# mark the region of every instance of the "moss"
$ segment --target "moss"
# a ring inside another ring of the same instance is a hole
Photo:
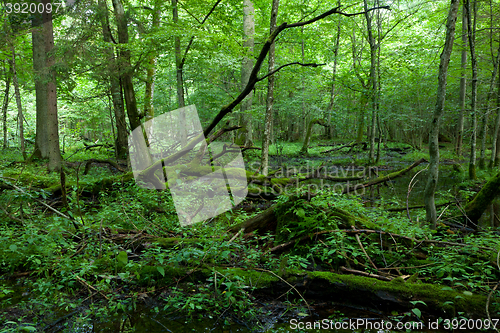
[[[257,288],[266,288],[271,286],[273,282],[278,282],[280,279],[274,275],[268,272],[251,270],[245,270],[238,268],[214,268],[215,270],[233,281],[236,276],[242,279],[246,285]],[[209,270],[204,270],[203,273],[210,276],[213,275],[213,271]]]
[[[405,297],[408,304],[410,300],[420,300],[426,303],[429,310],[433,310],[444,312],[448,314],[452,308],[454,313],[458,312],[462,312],[474,314],[484,314],[486,302],[486,297],[481,295],[466,295],[459,291],[442,290],[443,286],[430,284],[419,284],[405,283],[397,278],[390,282],[381,281],[373,278],[349,275],[341,275],[329,272],[311,272],[307,274],[312,279],[328,280],[330,283],[346,285],[350,290],[358,290],[372,293],[381,292],[386,292],[391,293]],[[455,304],[450,308],[451,304],[445,305],[449,300]]]

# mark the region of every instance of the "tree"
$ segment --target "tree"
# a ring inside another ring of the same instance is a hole
[[[462,19],[461,50],[461,76],[460,80],[459,101],[459,105],[460,109],[459,114],[457,129],[456,148],[456,152],[459,157],[462,153],[463,134],[464,128],[464,119],[466,96],[466,81],[467,53],[467,38],[468,34],[467,21],[467,12],[465,6],[462,6]]]
[[[375,145],[376,121],[379,107],[378,96],[378,80],[377,53],[377,49],[379,46],[379,41],[377,42],[373,34],[372,17],[372,13],[368,13],[368,1],[364,0],[365,20],[366,20],[368,41],[370,48],[370,65],[369,84],[371,104],[372,116],[370,131],[369,135],[370,137],[370,146],[369,157],[370,163],[374,163],[375,159],[374,155],[375,151]]]
[[[255,12],[252,0],[243,0],[243,30],[245,39],[243,43],[244,51],[245,54],[242,61],[241,74],[241,86],[245,87],[249,82],[254,63],[253,58],[255,26],[255,17],[254,19]],[[247,97],[242,101],[240,111],[240,124],[242,128],[240,131],[240,137],[237,142],[247,147],[253,146],[252,129],[252,116],[248,113],[252,106],[253,91],[250,91]]]
[[[274,74],[268,77],[268,86],[266,102],[266,111],[264,125],[264,132],[261,157],[261,173],[267,177],[269,168],[269,144],[271,139],[271,135],[273,114],[274,91],[275,81]],[[270,33],[272,33],[276,26],[279,4],[279,0],[273,0],[272,5],[270,24]],[[268,57],[268,72],[270,73],[274,71],[275,61],[275,42],[273,42],[270,47]]]
[[[467,13],[468,35],[469,45],[471,57],[472,77],[471,94],[472,92],[471,101],[471,116],[472,120],[471,147],[471,151],[469,165],[469,179],[476,179],[476,155],[477,123],[477,92],[478,76],[477,61],[475,47],[476,23],[476,0],[474,0],[474,9],[473,7],[474,14],[473,23],[471,12],[470,0],[466,0],[465,4],[466,8],[465,9]]]
[[[119,67],[115,58],[114,50],[111,44],[112,40],[111,30],[109,24],[108,6],[104,0],[99,0],[100,18],[102,28],[103,40],[110,45],[104,50],[107,61],[107,75],[109,83],[109,87],[112,99],[116,127],[115,150],[115,156],[119,159],[125,159],[127,155],[128,151],[127,127],[122,93],[119,76]]]
[[[48,11],[41,14],[37,14],[33,15],[32,24],[33,28],[32,32],[33,48],[33,65],[35,73],[36,107],[36,132],[34,157],[48,158],[49,161],[48,166],[48,171],[59,171],[61,168],[61,157],[59,145],[59,139],[57,105],[56,72],[53,67],[55,63],[55,58],[52,52],[54,46],[54,42],[52,16]],[[50,2],[47,0],[42,0],[44,6]]]
[[[15,92],[15,96],[18,113],[19,134],[20,142],[20,146],[23,159],[27,158],[25,149],[24,126],[24,118],[22,106],[19,86],[17,73],[16,62],[16,57],[15,48],[13,44],[11,48],[12,50],[12,59],[10,62],[14,88]]]
[[[129,122],[132,130],[140,126],[141,126],[140,116],[138,111],[132,76],[134,70],[131,64],[131,52],[127,45],[129,41],[129,36],[126,18],[123,5],[121,0],[112,0],[117,24],[118,36],[118,42],[120,45],[118,58],[120,63],[121,78]]]
[[[455,26],[459,4],[459,0],[451,0],[450,8],[448,14],[446,29],[446,34],[444,47],[440,57],[440,62],[438,79],[437,100],[431,124],[429,139],[429,151],[430,159],[428,180],[426,186],[424,194],[424,199],[426,211],[426,220],[430,223],[432,228],[436,229],[437,215],[434,197],[437,185],[439,173],[439,145],[438,141],[440,120],[444,112],[448,68],[452,51],[455,32]]]
[[[7,149],[7,112],[9,101],[9,95],[11,78],[10,71],[8,71],[4,70],[6,80],[4,93],[4,97],[2,107],[2,112],[3,118],[2,116],[3,130],[3,149]]]

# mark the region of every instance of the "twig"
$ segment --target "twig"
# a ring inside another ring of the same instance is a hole
[[[489,305],[491,297],[493,293],[497,288],[500,284],[500,280],[490,292],[488,295],[487,301],[486,304],[486,312],[490,323],[492,322],[491,317],[489,311]],[[500,332],[499,330],[495,325],[494,327],[497,332]]]
[[[32,195],[25,191],[21,188],[13,184],[8,183],[4,181],[4,182],[18,191],[22,193],[26,194],[31,198],[38,202],[57,214],[67,219],[72,220],[74,220],[72,218],[62,213],[49,205],[38,199],[32,196]],[[0,175],[0,178],[4,178],[5,177],[1,177]]]
[[[408,219],[409,219],[411,224],[413,224],[413,222],[410,215],[409,208],[409,199],[411,191],[418,181],[417,181],[412,185],[413,180],[417,177],[417,175],[423,171],[428,169],[428,165],[426,168],[419,171],[413,176],[409,183],[408,188],[406,204],[406,207]]]
[[[97,289],[89,284],[85,281],[75,274],[74,273],[74,277],[81,283],[85,286],[97,292],[102,295],[105,299],[109,301],[109,298],[107,296]]]
[[[398,270],[405,269],[410,269],[421,268],[437,264],[437,262],[433,262],[435,263],[431,263],[422,265],[415,266],[401,267],[392,267],[380,268],[377,270],[385,270],[400,269]]]
[[[244,232],[245,228],[244,227],[240,229],[228,242],[229,245],[232,241],[233,241],[241,234]]]
[[[255,270],[264,271],[272,274],[281,280],[288,285],[294,290],[296,291],[299,296],[303,299],[309,310],[310,315],[312,315],[312,312],[310,306],[306,300],[298,290],[292,285],[287,281],[280,277],[280,276],[269,270],[258,268],[252,268]]]
[[[351,273],[363,276],[375,278],[386,281],[390,281],[392,280],[391,278],[380,275],[369,273],[357,270],[351,269],[341,266],[340,269],[345,272]]]
[[[307,235],[276,246],[268,250],[266,253],[274,252],[274,251],[285,248],[295,243],[308,238],[312,238],[313,236],[330,233],[341,232],[349,234],[366,233],[376,233],[384,235],[388,235],[392,237],[396,237],[406,239],[415,242],[434,244],[465,247],[469,246],[473,246],[472,244],[458,243],[442,241],[432,240],[424,239],[426,240],[420,240],[410,237],[401,235],[378,230],[362,229],[358,229],[354,230],[350,229],[335,229],[333,230],[328,230],[322,231]],[[494,250],[491,247],[477,246],[478,249],[489,250]]]
[[[369,256],[364,248],[364,247],[361,242],[360,238],[358,234],[355,234],[356,239],[361,249],[365,256],[368,260],[372,266],[373,268],[378,269]],[[351,229],[356,230],[354,226],[351,227],[353,228]]]

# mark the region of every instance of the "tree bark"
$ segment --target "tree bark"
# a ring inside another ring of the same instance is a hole
[[[452,51],[455,32],[455,26],[459,4],[459,0],[451,0],[446,27],[446,35],[444,48],[441,54],[438,79],[437,100],[433,116],[429,137],[429,153],[430,157],[429,174],[424,194],[424,201],[426,208],[426,218],[429,223],[434,230],[436,227],[437,216],[434,197],[438,179],[439,167],[439,145],[438,141],[440,120],[444,112],[448,67]]]
[[[28,159],[27,158],[25,149],[24,126],[24,117],[22,107],[20,92],[17,75],[16,61],[15,59],[16,55],[14,46],[11,47],[12,51],[11,71],[12,73],[13,83],[15,91],[15,95],[16,103],[18,111],[19,135],[21,152],[24,160]]]
[[[146,81],[145,88],[144,109],[144,113],[146,121],[150,120],[154,118],[154,107],[153,103],[155,82],[156,66],[156,58],[157,56],[156,51],[152,51],[152,53],[148,56],[147,65]],[[152,30],[159,28],[160,18],[160,8],[159,10],[160,2],[156,0],[155,5],[152,14]]]
[[[337,33],[335,39],[333,52],[334,60],[332,72],[332,85],[330,93],[330,99],[329,104],[326,111],[327,121],[328,127],[325,128],[326,132],[326,137],[329,139],[333,139],[333,135],[334,127],[332,123],[332,116],[335,98],[336,96],[336,76],[338,60],[338,55],[340,39],[341,25],[341,18],[339,17],[337,28]],[[340,3],[337,4],[340,6]]]
[[[185,107],[184,92],[183,69],[183,63],[181,53],[180,37],[177,34],[174,38],[174,48],[176,68],[176,78],[177,100],[178,108],[181,109]],[[185,112],[182,110],[180,110],[179,117],[180,124],[179,125],[181,144],[183,147],[186,146],[187,141],[186,124]],[[173,19],[174,24],[178,25],[178,0],[171,0],[172,7]]]
[[[34,14],[32,19],[33,57],[33,63],[35,74],[36,106],[36,132],[34,157],[48,158],[48,171],[60,171],[62,163],[59,145],[57,102],[56,73],[53,67],[55,64],[55,58],[52,52],[54,44],[52,18],[52,14],[45,12],[42,14]],[[50,1],[44,0],[41,2],[45,5]],[[40,25],[42,28],[35,28]]]
[[[321,119],[315,119],[311,121],[310,121],[307,127],[307,130],[305,136],[303,145],[301,149],[300,154],[308,154],[308,149],[312,133],[312,127],[316,124],[326,127],[329,126]]]
[[[116,126],[115,151],[115,155],[117,159],[126,159],[128,152],[128,140],[127,127],[124,107],[124,103],[119,80],[119,67],[115,58],[113,47],[111,46],[104,51],[108,60],[108,71],[107,75],[109,80]],[[104,0],[99,0],[98,4],[102,12],[100,16],[103,33],[103,40],[111,45],[112,37],[109,25],[109,20],[107,4]]]
[[[266,102],[266,109],[263,140],[261,158],[261,170],[263,175],[267,176],[269,169],[269,146],[271,139],[271,133],[272,129],[274,93],[275,79],[274,75],[270,75],[268,78],[268,86]],[[270,25],[270,35],[276,27],[279,4],[279,0],[273,0],[272,5]],[[275,43],[273,42],[270,47],[268,57],[268,72],[270,73],[274,71],[275,63]]]
[[[496,81],[497,87],[496,106],[497,112],[494,127],[494,132],[492,140],[492,151],[490,160],[489,164],[489,168],[492,169],[493,167],[498,165],[498,160],[496,164],[494,159],[498,159],[500,155],[500,97],[500,73],[498,73],[498,80]],[[500,66],[500,44],[499,46],[498,55],[497,55],[499,59],[496,65]]]
[[[489,180],[476,195],[472,201],[467,204],[464,208],[468,222],[469,220],[475,225],[473,226],[476,230],[479,219],[483,213],[488,207],[496,196],[500,195],[500,173]]]
[[[472,132],[471,137],[471,151],[469,165],[469,179],[476,179],[476,152],[477,130],[477,85],[478,81],[477,72],[477,61],[475,49],[476,18],[476,0],[474,0],[474,6],[473,10],[474,18],[472,23],[470,0],[465,1],[468,18],[468,37],[471,57],[472,77],[472,82],[471,91],[472,89],[471,104]]]
[[[365,19],[367,26],[368,41],[370,48],[370,76],[369,80],[371,105],[372,115],[370,131],[370,140],[369,159],[370,163],[374,163],[375,159],[375,146],[376,120],[378,109],[378,95],[377,91],[378,87],[377,78],[378,78],[377,71],[378,71],[377,64],[377,52],[378,44],[373,35],[372,24],[372,20],[371,13],[368,12],[368,5],[367,0],[364,0]]]
[[[241,82],[242,88],[248,84],[254,64],[253,57],[254,45],[255,23],[254,15],[255,13],[253,4],[251,0],[243,0],[243,28],[245,39],[243,44],[245,55],[242,62],[241,77]],[[242,127],[239,134],[240,137],[237,143],[248,147],[253,146],[252,129],[252,116],[246,113],[252,108],[253,91],[250,91],[247,97],[241,102],[240,117],[240,124]]]
[[[459,157],[462,153],[462,148],[464,125],[465,102],[466,100],[466,78],[467,56],[467,35],[468,31],[467,24],[467,13],[465,7],[466,6],[462,6],[462,31],[461,40],[462,44],[461,55],[461,73],[459,95],[459,104],[460,108],[457,129],[456,152]]]
[[[133,130],[141,125],[140,116],[138,111],[134,88],[132,79],[133,69],[131,65],[131,52],[126,46],[121,48],[119,55],[119,60],[121,67],[121,78],[129,122],[132,130]],[[117,23],[118,39],[119,44],[128,44],[129,38],[127,23],[123,6],[121,0],[112,0]]]
[[[4,94],[4,98],[2,106],[2,112],[3,118],[2,116],[3,128],[3,149],[7,149],[7,110],[9,102],[10,87],[11,77],[10,73],[6,72],[5,71],[6,81],[6,82]]]
[[[47,117],[48,113],[47,90],[47,86],[45,82],[48,80],[46,72],[46,55],[44,39],[44,29],[41,14],[34,14],[32,22],[32,35],[33,63],[36,99],[36,125],[35,148],[33,153],[33,157],[40,158],[46,158],[48,155],[48,133],[45,127],[48,121]]]

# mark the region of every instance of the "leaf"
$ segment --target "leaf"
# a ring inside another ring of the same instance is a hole
[[[116,258],[118,262],[119,263],[125,265],[128,263],[128,257],[126,252],[124,251],[120,251]]]
[[[473,294],[469,291],[463,291],[463,294],[467,296],[472,296]]]
[[[17,251],[18,248],[17,245],[13,244],[9,246],[9,249],[12,251]]]
[[[413,310],[412,308],[412,312],[419,318],[421,317],[421,312],[418,308],[414,308]]]
[[[442,288],[441,289],[441,290],[446,291],[452,291],[454,290],[450,287],[446,286]]]
[[[302,317],[306,317],[309,315],[306,313],[299,312],[298,314],[297,312],[297,315]]]
[[[159,273],[164,277],[165,277],[165,271],[163,267],[159,266],[156,267]]]
[[[303,218],[305,217],[305,213],[304,209],[300,208],[298,210],[297,208],[296,215]]]

